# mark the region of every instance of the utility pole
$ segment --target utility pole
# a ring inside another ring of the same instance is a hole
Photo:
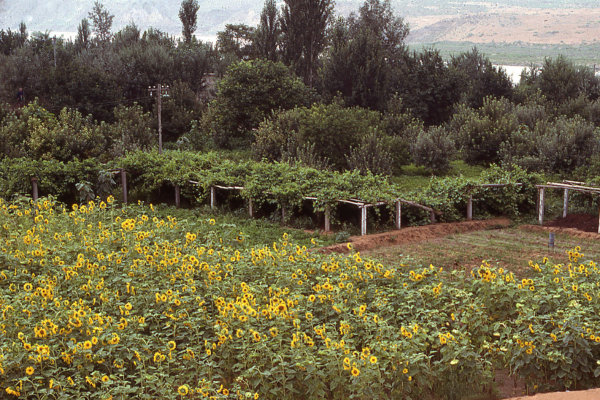
[[[53,43],[54,59],[54,63],[55,69],[57,65],[56,56],[56,36],[54,36],[53,39]]]
[[[162,99],[163,95],[168,96],[169,86],[163,86],[161,83],[156,86],[148,88],[149,94],[151,98],[156,91],[157,97],[157,104],[158,124],[159,146],[159,154],[162,155],[162,123],[161,119],[162,103]]]

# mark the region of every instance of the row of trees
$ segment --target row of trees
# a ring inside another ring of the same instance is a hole
[[[566,58],[547,59],[543,66],[523,73],[520,84],[514,87],[506,74],[475,49],[444,60],[436,50],[409,51],[405,43],[409,27],[394,13],[388,0],[368,0],[348,18],[336,16],[330,0],[286,0],[280,10],[272,0],[266,0],[258,28],[230,24],[219,34],[216,45],[198,42],[194,37],[199,6],[196,0],[183,0],[179,15],[182,22],[182,40],[151,28],[142,33],[133,23],[112,35],[112,16],[99,2],[81,23],[76,40],[53,39],[48,32],[28,35],[23,23],[18,32],[0,31],[0,79],[8,83],[0,89],[0,97],[9,102],[14,96],[14,88],[24,87],[29,98],[38,97],[40,105],[56,114],[66,106],[70,111],[59,119],[74,115],[104,138],[103,154],[125,149],[136,139],[124,140],[122,132],[127,117],[155,131],[155,118],[145,117],[157,112],[146,88],[159,83],[172,85],[171,96],[163,102],[164,139],[174,142],[183,135],[195,148],[214,147],[229,148],[252,146],[254,157],[307,163],[316,166],[340,169],[351,168],[389,174],[411,161],[437,171],[447,168],[449,159],[458,155],[470,164],[517,163],[532,169],[556,170],[581,166],[581,161],[551,161],[551,157],[588,160],[589,150],[597,148],[600,83],[591,69],[575,66]],[[17,144],[34,130],[29,122],[21,125],[13,145],[4,148],[3,155],[43,154],[47,157],[86,157],[99,151],[72,151],[59,155],[35,152],[35,147]],[[205,76],[210,70],[223,77],[210,104],[200,102]],[[2,124],[5,128],[18,120],[30,120],[29,116],[3,114]],[[553,151],[545,143],[571,143],[572,152]],[[47,131],[65,131],[58,120]],[[104,130],[100,121],[117,128]],[[141,148],[152,142],[140,139]]]

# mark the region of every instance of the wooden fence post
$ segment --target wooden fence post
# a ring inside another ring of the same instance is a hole
[[[177,208],[181,207],[180,206],[180,186],[177,184],[175,184],[175,203]]]
[[[361,211],[361,234],[362,236],[367,235],[367,207],[363,206],[360,207]]]
[[[325,211],[325,230],[326,232],[330,232],[331,230],[331,226],[330,222],[331,214],[330,206],[328,205],[327,204]]]
[[[563,217],[564,219],[567,215],[568,209],[568,203],[569,189],[564,189],[564,193],[563,210]]]
[[[127,186],[126,173],[125,169],[121,168],[120,172],[121,176],[122,189],[123,195],[123,204],[127,204],[128,200],[127,199]]]
[[[431,224],[435,224],[435,212],[433,210],[430,212],[430,216]]]
[[[539,206],[538,217],[540,225],[543,225],[544,215],[545,192],[545,188],[541,187],[540,189],[539,187]]]
[[[210,205],[211,209],[216,207],[216,190],[214,186],[211,186],[210,189]]]
[[[472,212],[473,202],[473,198],[472,194],[471,194],[468,200],[467,209],[467,220],[472,220]]]
[[[286,218],[286,210],[284,206],[281,206],[282,223],[285,224]]]
[[[33,200],[36,201],[37,201],[39,197],[38,192],[38,187],[37,183],[38,179],[37,177],[33,177],[32,179],[31,177],[32,186],[32,190]]]
[[[401,207],[401,203],[402,202],[398,201],[396,203],[396,229],[401,229],[401,212],[402,214]]]
[[[253,203],[252,199],[250,199],[248,200],[249,214],[250,218],[253,218],[254,216]]]

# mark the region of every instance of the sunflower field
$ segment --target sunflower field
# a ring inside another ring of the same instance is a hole
[[[265,244],[215,217],[178,218],[159,212],[151,205],[117,206],[112,197],[69,208],[51,198],[8,203],[0,199],[0,389],[3,397],[25,399],[393,399],[460,398],[462,393],[491,392],[495,368],[508,368],[526,381],[531,390],[596,387],[600,373],[600,294],[598,268],[578,249],[572,249],[568,265],[553,265],[546,260],[532,261],[530,275],[523,278],[485,263],[470,273],[445,271],[432,265],[402,265],[391,267],[351,250],[348,255],[318,253],[319,241],[285,233],[275,241]]]

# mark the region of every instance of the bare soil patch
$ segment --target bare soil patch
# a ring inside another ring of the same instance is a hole
[[[542,44],[568,44],[575,45],[595,42],[600,35],[600,8],[580,9],[545,9],[521,7],[490,7],[489,12],[458,15],[414,17],[406,18],[412,28],[407,41],[414,43],[429,43],[441,41],[466,41],[476,43],[512,43],[516,42]]]
[[[599,221],[598,215],[588,214],[570,214],[563,218],[559,218],[548,222],[544,224],[544,226],[551,227],[569,228],[573,228],[581,231],[594,233],[598,233]]]
[[[350,241],[354,250],[358,251],[362,251],[408,243],[420,242],[443,237],[453,234],[462,233],[479,230],[495,228],[506,228],[511,222],[505,218],[497,218],[488,220],[445,223],[439,223],[422,226],[403,228],[399,230],[364,236],[354,236],[350,237]],[[333,252],[344,253],[350,252],[346,244],[337,244],[322,248],[321,251],[328,254]]]
[[[600,399],[600,389],[593,389],[589,390],[582,391],[562,392],[558,392],[538,394],[532,396],[528,396],[514,397],[508,400],[596,400]]]

